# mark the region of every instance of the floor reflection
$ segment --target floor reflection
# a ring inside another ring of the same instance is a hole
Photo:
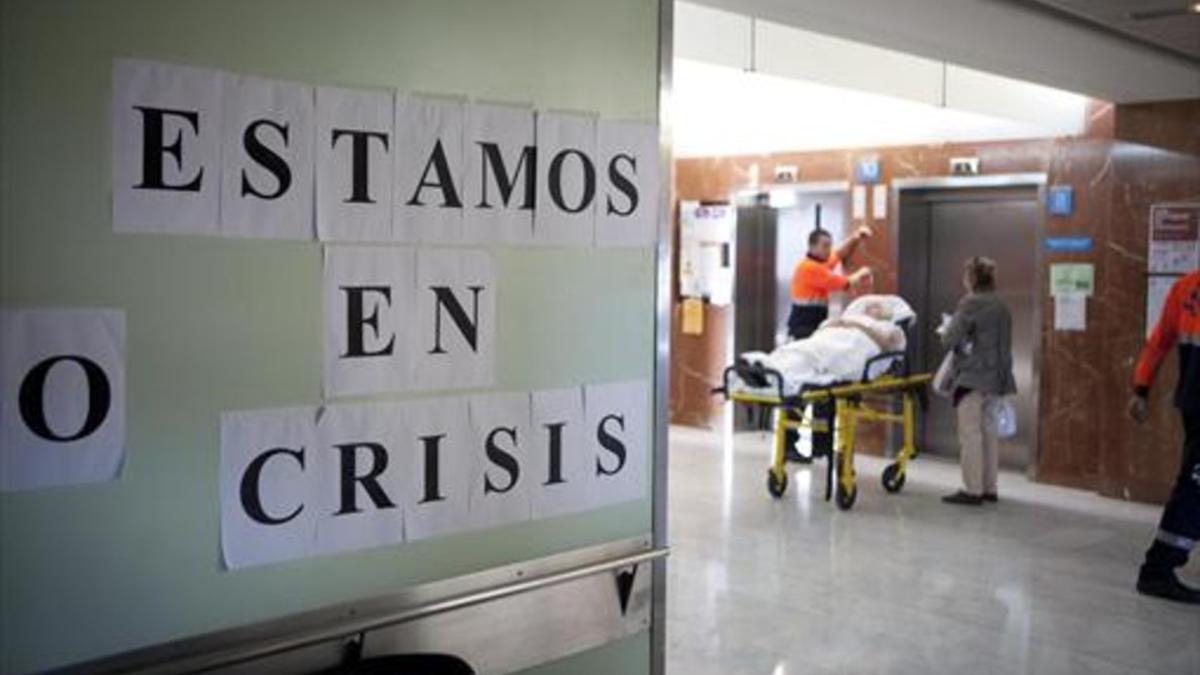
[[[957,466],[926,458],[913,464],[904,492],[888,496],[877,481],[885,462],[863,457],[859,464],[860,495],[854,511],[843,513],[824,501],[823,464],[792,468],[787,495],[771,500],[764,487],[771,439],[766,433],[731,434],[675,428],[671,437],[669,673],[682,675],[747,673],[756,675],[910,673],[948,674],[1143,673],[1200,673],[1200,612],[1137,597],[1130,589],[1142,549],[1153,531],[1158,509],[1104,499],[1091,494],[1029,483],[1021,476],[1006,473],[1001,480],[1002,503],[978,510],[942,505],[937,497],[957,486]],[[1200,561],[1194,561],[1187,574],[1200,578]]]

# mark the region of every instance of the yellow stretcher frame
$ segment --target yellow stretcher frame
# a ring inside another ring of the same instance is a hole
[[[883,472],[881,482],[888,493],[899,493],[905,483],[908,463],[919,453],[915,441],[917,409],[933,376],[929,374],[903,375],[888,374],[867,382],[851,383],[803,392],[794,398],[752,391],[723,391],[729,401],[767,406],[775,410],[773,457],[768,473],[767,488],[772,497],[782,497],[788,486],[788,476],[785,465],[786,435],[787,430],[807,428],[817,431],[825,431],[826,424],[812,419],[803,412],[815,403],[832,399],[836,406],[835,425],[837,432],[836,457],[827,460],[836,463],[836,504],[843,510],[852,509],[857,497],[857,477],[854,465],[854,445],[859,422],[877,422],[902,425],[904,441],[894,460]],[[900,395],[902,411],[898,413],[873,407],[864,400],[867,396]]]

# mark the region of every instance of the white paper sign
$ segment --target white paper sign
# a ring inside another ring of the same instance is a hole
[[[469,499],[470,519],[473,528],[486,528],[529,520],[531,513],[530,492],[536,478],[528,475],[530,447],[533,440],[530,433],[530,395],[526,392],[472,396],[469,402],[469,414],[473,435],[472,459],[473,463],[471,491]]]
[[[536,135],[538,151],[537,178],[537,193],[534,226],[534,243],[556,246],[590,246],[593,240],[599,174],[596,165],[596,119],[590,116],[538,113]]]
[[[412,478],[413,486],[406,495],[405,529],[406,540],[412,541],[465,531],[469,526],[468,504],[475,455],[474,438],[469,422],[466,398],[411,401],[403,404],[403,416],[406,438],[404,455],[409,463],[405,470]]]
[[[228,236],[310,240],[315,237],[313,205],[314,195],[314,165],[315,113],[313,88],[306,86],[245,76],[225,77],[222,151],[221,234]]]
[[[651,246],[657,239],[656,231],[660,184],[658,130],[653,124],[602,121],[598,125],[598,171],[601,175],[602,192],[597,197],[597,208],[595,241],[598,246]]]
[[[1086,313],[1087,295],[1082,293],[1072,293],[1070,294],[1058,294],[1054,296],[1055,310],[1055,330],[1064,331],[1085,331],[1087,326]]]
[[[329,406],[320,418],[317,428],[317,446],[311,460],[318,483],[317,548],[319,553],[327,554],[401,543],[404,539],[403,505],[409,488],[409,461],[401,406],[390,403]]]
[[[852,218],[855,220],[861,220],[866,218],[867,208],[866,204],[867,198],[866,187],[863,185],[854,185],[852,189]]]
[[[393,233],[398,241],[430,243],[467,243],[464,229],[465,161],[463,138],[465,119],[465,107],[462,101],[432,99],[413,96],[397,96],[395,120],[396,148],[396,182]]]
[[[319,506],[313,499],[316,487],[314,466],[318,452],[312,407],[286,409],[230,412],[222,414],[220,459],[221,543],[226,568],[233,569],[306,557],[315,554],[315,524]]]
[[[467,110],[465,138],[467,178],[465,224],[468,241],[484,243],[499,242],[513,244],[529,243],[532,238],[532,218],[536,197],[536,151],[534,139],[534,114],[533,109],[481,104],[472,106]]]
[[[415,306],[413,292],[416,269],[413,249],[401,247],[373,247],[329,246],[325,250],[324,289],[324,389],[326,397],[403,391],[411,387],[411,368],[410,343]]]
[[[554,516],[586,510],[589,506],[589,482],[593,475],[594,456],[587,441],[582,390],[579,386],[563,389],[536,391],[532,393],[532,427],[533,441],[530,447],[531,461],[530,465],[531,479],[536,487],[533,492],[532,509],[534,518]]]
[[[346,89],[321,87],[316,90],[317,128],[316,144],[317,150],[317,231],[321,241],[386,241],[391,239],[391,215],[393,200],[393,95],[391,91]]]
[[[888,187],[884,184],[875,184],[872,189],[872,218],[876,220],[883,220],[887,218],[888,204]]]
[[[113,61],[112,162],[112,218],[115,232],[178,234],[217,234],[219,218],[219,190],[223,75],[218,71],[124,59]]]
[[[0,448],[0,490],[9,491],[114,480],[123,463],[125,440],[125,321],[123,312],[111,310],[15,310],[0,312]]]
[[[426,390],[460,388],[490,385],[494,381],[497,284],[492,256],[486,251],[478,249],[421,249],[417,255],[417,278],[415,294],[415,313],[408,322],[415,330],[412,347],[414,386]]]
[[[600,506],[644,498],[647,494],[647,476],[649,441],[648,413],[650,405],[648,385],[644,380],[586,386],[585,391],[585,411],[594,467],[591,490],[593,506]]]

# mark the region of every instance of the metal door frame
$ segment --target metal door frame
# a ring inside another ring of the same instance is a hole
[[[670,389],[669,382],[672,300],[673,219],[674,212],[673,127],[674,0],[658,0],[657,100],[656,107],[659,136],[660,185],[657,203],[655,317],[655,336],[651,494],[652,514],[652,547],[666,549],[669,544],[668,536],[669,402]],[[652,562],[649,671],[654,675],[666,673],[667,587],[667,560],[659,557]]]
[[[1034,262],[1035,270],[1033,306],[1033,324],[1036,334],[1033,341],[1032,366],[1032,405],[1036,415],[1037,427],[1031,437],[1029,462],[1025,474],[1032,479],[1036,479],[1038,463],[1040,459],[1041,415],[1040,397],[1043,346],[1042,341],[1043,300],[1045,284],[1044,257],[1042,243],[1045,235],[1046,223],[1045,200],[1047,173],[1030,172],[1026,173],[996,174],[977,176],[949,176],[918,178],[898,178],[891,181],[890,196],[893,206],[887,220],[890,230],[893,234],[891,256],[896,262],[897,281],[900,273],[900,211],[902,192],[908,190],[944,190],[1019,187],[1032,187],[1036,189],[1037,201],[1039,205],[1038,216],[1035,221],[1035,239]]]

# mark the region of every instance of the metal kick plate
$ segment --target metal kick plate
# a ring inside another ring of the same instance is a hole
[[[363,657],[417,652],[454,654],[466,660],[480,674],[512,673],[597,647],[650,628],[653,563],[645,562],[629,567],[600,573],[393,626],[370,631],[365,635]],[[339,664],[345,641],[329,642],[214,671],[226,675],[307,675]],[[625,608],[622,612],[622,585],[627,589]]]

